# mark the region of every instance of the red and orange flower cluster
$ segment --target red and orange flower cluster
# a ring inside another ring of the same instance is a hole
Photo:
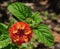
[[[17,43],[15,44],[21,45],[23,43],[30,41],[30,40],[32,36],[32,31],[28,24],[23,22],[17,22],[10,27],[12,28],[9,28],[10,36],[12,40],[12,42]]]

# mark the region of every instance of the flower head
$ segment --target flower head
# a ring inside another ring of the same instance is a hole
[[[17,43],[15,44],[21,45],[23,43],[30,41],[30,40],[32,36],[32,31],[28,24],[23,22],[17,22],[10,27],[12,28],[9,28],[10,36],[12,40],[12,42]]]

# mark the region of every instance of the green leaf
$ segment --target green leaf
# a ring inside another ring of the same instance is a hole
[[[41,14],[39,12],[35,12],[31,17],[27,18],[26,17],[26,21],[30,26],[30,27],[34,28],[38,26],[42,21],[42,19],[39,15]]]
[[[12,15],[10,18],[10,23],[8,25],[7,31],[11,26],[11,25],[17,22],[17,21]]]
[[[10,44],[7,46],[1,49],[19,49],[17,45],[15,44],[11,44],[13,43]]]
[[[39,12],[35,12],[32,16],[32,17],[35,22],[35,26],[39,24],[41,21],[42,23],[42,18],[40,17],[40,13]]]
[[[28,44],[27,43],[23,43],[21,46],[18,47],[22,48],[20,49],[28,47]]]
[[[19,2],[14,2],[16,3],[12,3],[12,4],[8,6],[8,10],[17,18],[22,21],[26,20],[24,19],[31,16],[31,9],[23,4]]]
[[[8,35],[7,27],[8,26],[2,23],[0,23],[0,41],[2,36],[3,37],[4,35],[4,39],[6,35]]]
[[[9,38],[9,32],[7,31],[3,31],[0,36],[0,41],[2,41],[8,38]]]
[[[9,33],[8,33],[7,29],[7,25],[6,25],[2,23],[0,23],[0,41],[1,41],[7,38]]]
[[[6,39],[2,41],[0,41],[0,49],[5,47],[9,45],[11,43],[11,39],[9,38]]]
[[[36,28],[38,29],[33,30],[35,34],[36,38],[38,41],[39,42],[43,43],[47,46],[52,46],[54,43],[54,39],[52,34],[50,30],[46,25],[42,24],[41,24]]]
[[[30,26],[32,29],[34,27],[35,23],[36,22],[32,19],[31,18],[27,18],[26,21]]]
[[[8,31],[4,31],[6,30],[2,31],[2,33],[0,32],[1,33],[0,38],[0,48],[2,48],[6,47],[9,43],[7,42],[11,41],[9,39],[8,41],[9,35]]]
[[[18,47],[21,49],[25,49],[23,48],[28,49],[32,49],[34,47],[32,43],[31,45],[31,41],[27,43],[24,43],[20,46]]]
[[[9,29],[10,28],[13,23],[14,25],[14,20],[11,20],[9,24],[7,29]]]
[[[7,25],[6,25],[2,23],[0,23],[0,31],[6,30],[7,29]]]
[[[8,45],[10,40],[7,38],[9,38],[9,34],[7,30],[8,26],[2,23],[0,23],[0,49],[3,48]]]

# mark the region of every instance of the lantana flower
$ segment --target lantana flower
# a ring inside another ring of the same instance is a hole
[[[17,44],[20,45],[23,43],[30,41],[30,40],[32,36],[32,31],[29,25],[30,24],[28,24],[24,22],[17,22],[13,24],[9,29],[10,36],[12,40],[12,42]]]

